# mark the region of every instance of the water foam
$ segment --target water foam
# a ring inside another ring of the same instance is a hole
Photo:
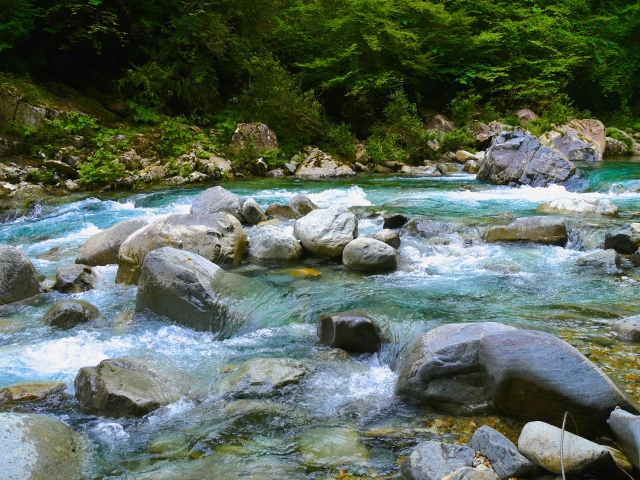
[[[351,207],[354,206],[369,206],[373,204],[366,198],[366,194],[362,188],[358,186],[353,186],[346,189],[330,189],[317,193],[308,195],[309,198],[320,207],[325,208],[335,206]]]

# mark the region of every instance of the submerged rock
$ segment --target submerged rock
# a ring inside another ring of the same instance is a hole
[[[518,440],[518,447],[522,454],[544,469],[560,475],[561,471],[561,429],[543,422],[535,421],[525,425]],[[564,467],[566,473],[578,473],[607,465],[615,469],[613,459],[607,449],[586,439],[565,431],[563,447]]]
[[[302,257],[303,251],[299,241],[291,235],[280,229],[273,226],[268,225],[257,228],[249,238],[247,253],[249,261],[261,264],[293,264],[299,262]]]
[[[168,370],[139,359],[123,357],[104,360],[95,367],[84,367],[80,369],[74,381],[75,395],[83,412],[110,417],[137,417],[145,415],[161,407],[175,402],[196,390],[193,379],[191,379],[182,372]]]
[[[295,172],[295,176],[299,178],[312,179],[324,179],[336,177],[350,176],[355,175],[355,171],[339,156],[324,152],[315,147],[308,155]]]
[[[611,324],[612,333],[621,341],[637,343],[640,342],[640,315],[635,315],[615,322]]]
[[[243,202],[239,196],[232,193],[220,186],[217,186],[206,190],[194,199],[189,213],[196,215],[208,215],[218,213],[227,213],[234,216],[240,222],[244,221],[243,212]]]
[[[610,216],[616,216],[618,213],[618,209],[611,201],[604,199],[595,200],[585,199],[576,200],[568,198],[563,198],[543,203],[538,206],[536,210],[545,213],[560,213],[565,214],[569,213],[586,214],[592,214]]]
[[[312,211],[318,209],[318,206],[313,203],[309,198],[303,195],[297,194],[289,202],[289,206],[296,212],[301,216],[305,216]]]
[[[347,428],[335,427],[325,428],[324,427],[307,429],[297,440],[301,457],[304,464],[313,467],[350,467],[360,464],[365,464],[369,459],[369,452],[367,447],[361,442],[357,431]]]
[[[357,235],[358,222],[354,214],[342,207],[333,207],[328,209],[320,209],[314,210],[302,218],[297,220],[294,226],[294,236],[301,241],[303,248],[312,255],[321,258],[333,259],[341,256],[346,245],[354,239]]]
[[[230,214],[224,213],[217,213],[212,215],[180,214],[172,215],[156,221],[132,234],[121,246],[119,254],[119,265],[115,283],[136,284],[140,276],[142,264],[146,255],[150,252],[163,247],[171,247],[195,253],[217,264],[236,264],[240,262],[244,254],[246,243],[246,237],[243,229],[238,220]]]
[[[613,249],[619,253],[624,254],[632,254],[637,251],[640,246],[640,223],[632,223],[608,232],[605,235],[603,250]]]
[[[298,383],[307,372],[303,364],[296,360],[288,358],[255,358],[248,361],[220,381],[218,392],[238,398],[255,398],[273,396],[285,386]]]
[[[535,136],[525,133],[520,130],[509,132],[504,132],[494,140],[488,151],[477,175],[477,180],[499,185],[530,185],[534,187],[540,187],[555,183],[561,183],[566,181],[576,172],[576,166],[563,155],[553,149],[543,146]]]
[[[500,480],[508,480],[514,477],[528,477],[533,468],[533,463],[520,453],[515,445],[503,435],[494,429],[485,425],[476,430],[472,437],[471,446],[475,451],[480,453],[489,460],[493,469]]]
[[[632,414],[621,409],[616,409],[611,414],[608,421],[610,427],[614,434],[616,439],[622,448],[626,456],[633,465],[640,470],[640,417]]]
[[[441,480],[445,477],[464,467],[471,467],[475,453],[470,447],[443,443],[435,441],[428,441],[419,444],[401,466],[401,473],[403,478],[407,480]]]
[[[83,292],[94,289],[98,281],[98,277],[90,266],[77,264],[66,264],[58,266],[56,273],[56,280],[54,288],[60,292],[70,294]]]
[[[494,226],[489,228],[485,234],[485,240],[490,243],[500,242],[527,241],[549,245],[553,245],[564,246],[568,240],[568,235],[564,220],[561,218],[536,216],[532,217],[519,218],[505,226]]]
[[[372,238],[360,237],[349,242],[343,250],[342,259],[343,264],[349,269],[379,272],[396,270],[398,262],[396,249],[381,241]]]
[[[66,425],[58,420],[43,415],[10,413],[0,413],[0,456],[2,463],[0,476],[8,480],[46,479],[51,480],[80,480],[85,478],[82,469],[85,456],[84,449],[79,435]]]
[[[317,334],[321,343],[332,348],[338,348],[350,352],[376,352],[381,342],[380,332],[376,324],[369,318],[361,315],[347,314],[336,314],[332,315],[322,315],[319,319],[317,325]]]
[[[614,249],[610,249],[593,253],[580,258],[575,263],[576,266],[600,269],[610,274],[614,274],[619,273],[621,264],[621,259],[618,253]]]
[[[81,300],[65,300],[56,302],[46,313],[43,318],[43,323],[65,330],[70,329],[80,324],[86,323],[99,317],[100,313],[97,307],[88,302]]]
[[[149,220],[142,218],[134,218],[120,222],[105,230],[89,238],[84,245],[75,263],[92,266],[114,264],[118,264],[118,253],[123,242],[133,233],[149,224]]]
[[[243,217],[248,225],[256,225],[261,222],[267,220],[267,217],[265,213],[255,200],[253,198],[249,198],[244,202],[242,212]]]
[[[442,478],[442,480],[500,480],[500,478],[492,469],[484,467],[485,468],[479,467],[474,468],[468,467],[464,467]]]
[[[46,381],[44,382],[25,382],[12,385],[0,389],[0,403],[38,402],[54,394],[62,392],[66,387],[65,383],[54,381]]]
[[[36,270],[29,258],[21,251],[17,248],[6,244],[0,244],[0,305],[16,302],[41,293],[41,288]]]
[[[401,241],[400,237],[398,233],[390,229],[384,229],[374,234],[372,238],[381,241],[394,248],[397,249],[401,246]]]

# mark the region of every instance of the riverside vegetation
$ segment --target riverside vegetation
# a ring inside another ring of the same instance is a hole
[[[640,7],[632,2],[389,1],[149,2],[10,0],[0,13],[0,458],[0,479],[346,479],[465,480],[633,478],[640,473],[640,370],[637,359],[640,342],[640,126],[637,122]]]

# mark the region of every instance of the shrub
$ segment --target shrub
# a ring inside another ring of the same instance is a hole
[[[113,154],[105,149],[98,149],[95,153],[79,165],[78,170],[81,176],[78,181],[78,183],[89,186],[100,186],[112,183],[121,178],[125,171],[125,166],[118,161]]]
[[[27,179],[33,182],[36,182],[44,184],[53,184],[54,180],[55,170],[53,169],[31,169],[27,175]]]
[[[469,131],[465,128],[459,128],[451,132],[445,134],[441,142],[441,150],[446,152],[449,151],[466,150],[474,153],[476,141]]]
[[[615,128],[606,128],[606,136],[613,138],[622,142],[627,146],[630,152],[633,151],[633,140],[629,136],[621,134],[619,130]]]

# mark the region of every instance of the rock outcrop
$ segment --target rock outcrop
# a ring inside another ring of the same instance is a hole
[[[485,158],[477,174],[477,180],[498,185],[508,185],[512,186],[525,185],[540,187],[555,183],[561,183],[567,181],[576,172],[576,166],[562,154],[551,148],[542,145],[536,137],[519,130],[508,132],[503,132],[496,138],[486,153]]]
[[[16,302],[33,296],[41,293],[41,287],[38,281],[38,275],[31,261],[22,251],[15,247],[4,244],[0,244],[0,305]]]
[[[101,232],[94,235],[87,240],[76,260],[76,263],[91,266],[98,266],[118,263],[118,253],[123,242],[132,234],[149,224],[148,220],[144,218],[134,218],[117,223]]]
[[[372,238],[360,237],[353,240],[346,245],[342,254],[342,262],[348,269],[375,272],[381,272],[395,270],[398,264],[396,249],[379,240]]]
[[[132,234],[121,246],[119,254],[119,264],[116,283],[136,284],[140,276],[141,267],[145,257],[151,251],[164,247],[172,247],[198,254],[217,264],[238,264],[244,255],[246,244],[246,237],[240,222],[233,216],[227,213],[218,213],[214,214],[176,214],[156,221]]]
[[[508,225],[504,226],[494,226],[489,228],[484,235],[487,242],[519,242],[526,241],[543,244],[564,246],[568,240],[568,235],[564,221],[562,218],[536,216],[534,217],[518,218]]]
[[[345,160],[336,155],[324,152],[316,148],[311,151],[298,168],[295,174],[296,177],[301,178],[314,180],[355,175],[355,172]]]
[[[329,259],[340,258],[346,245],[354,239],[357,235],[358,222],[354,214],[342,207],[334,207],[327,209],[318,209],[314,210],[302,218],[297,220],[294,226],[294,236],[299,239],[305,251],[316,257]]]

